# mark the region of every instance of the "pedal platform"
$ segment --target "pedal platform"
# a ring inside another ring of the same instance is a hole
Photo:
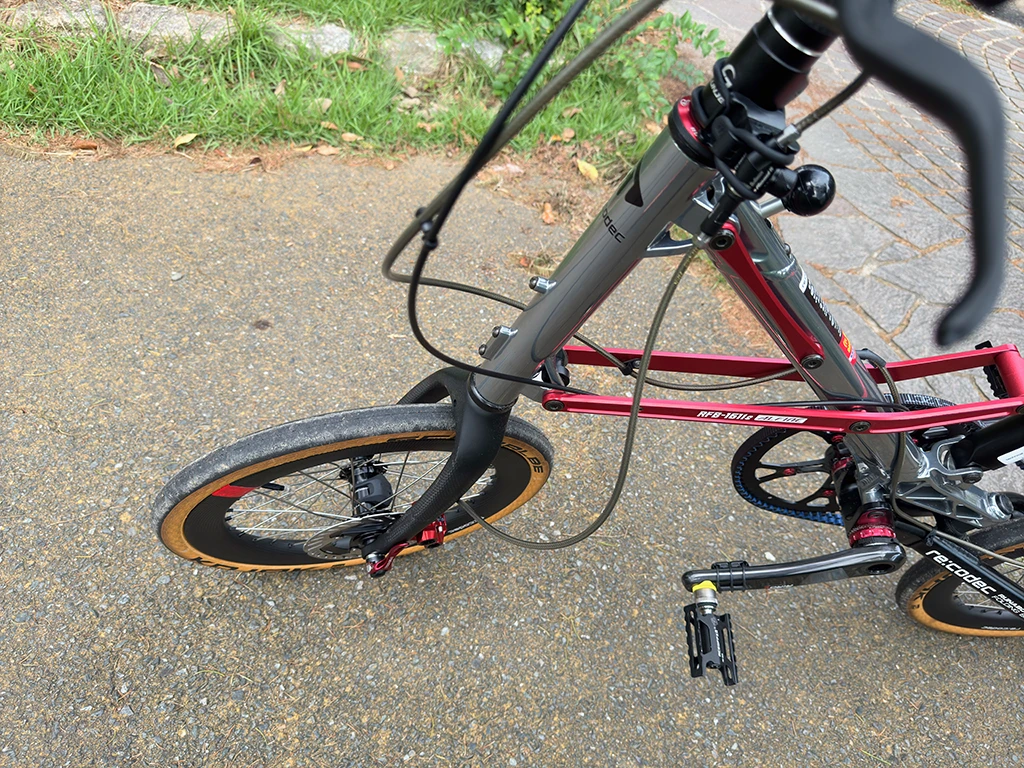
[[[721,671],[725,686],[737,685],[738,680],[733,633],[730,614],[702,613],[696,604],[691,604],[684,607],[684,614],[688,647],[691,678],[704,677],[709,669]]]

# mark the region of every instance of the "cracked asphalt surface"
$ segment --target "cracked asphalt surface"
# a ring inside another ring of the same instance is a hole
[[[167,553],[157,541],[148,505],[165,481],[189,461],[252,430],[315,413],[394,401],[435,366],[407,332],[402,289],[382,280],[378,261],[411,212],[454,173],[451,163],[421,158],[388,171],[320,157],[295,163],[278,173],[209,174],[180,159],[25,162],[0,155],[4,244],[0,275],[0,630],[6,661],[0,680],[0,766],[414,766],[786,766],[881,765],[986,766],[1019,764],[1022,701],[1020,640],[963,639],[926,630],[904,617],[891,600],[897,576],[724,598],[735,625],[741,682],[736,688],[688,677],[679,574],[718,559],[804,558],[843,547],[839,530],[781,518],[743,505],[728,481],[729,460],[746,429],[644,422],[623,503],[599,536],[573,550],[546,555],[515,549],[480,532],[435,552],[405,559],[379,583],[351,569],[299,574],[240,574],[196,567]],[[603,507],[617,466],[624,421],[551,415],[528,403],[518,413],[545,430],[557,450],[550,486],[509,524],[515,534],[559,536],[581,528]],[[537,212],[478,186],[461,202],[436,258],[437,271],[524,298],[526,277],[508,253],[567,247],[567,232],[542,225]],[[723,309],[714,280],[697,275],[681,287],[663,335],[664,346],[685,351],[762,351]],[[613,345],[638,345],[672,265],[649,261],[630,277],[587,326],[593,336]],[[424,305],[427,333],[466,359],[506,310],[428,291]],[[622,393],[621,379],[579,376],[580,381]]]

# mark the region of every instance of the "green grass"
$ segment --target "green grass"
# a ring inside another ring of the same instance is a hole
[[[408,25],[434,29],[442,28],[457,19],[474,13],[493,14],[498,7],[505,4],[498,0],[398,0],[258,0],[258,9],[267,13],[286,17],[305,16],[318,23],[329,22],[340,23],[351,30],[375,35],[395,26]],[[155,0],[160,4],[175,5],[223,11],[238,7],[238,3],[233,0]]]
[[[387,151],[408,147],[474,145],[496,113],[498,78],[476,63],[460,63],[449,78],[418,83],[424,103],[438,108],[430,117],[396,110],[403,84],[373,55],[353,70],[344,59],[311,59],[278,48],[265,31],[271,18],[265,10],[301,6],[304,13],[335,7],[344,12],[347,26],[357,17],[369,28],[383,19],[424,18],[465,8],[455,0],[264,0],[259,11],[235,6],[236,33],[226,45],[207,47],[199,44],[172,52],[158,63],[171,80],[162,84],[138,48],[113,35],[60,39],[0,28],[5,47],[0,52],[0,123],[9,133],[46,140],[52,134],[71,133],[100,136],[129,144],[147,141],[169,143],[179,134],[198,133],[195,145],[252,144],[276,141],[345,145],[340,136],[345,131],[364,137],[354,148]],[[668,101],[637,107],[636,78],[622,76],[621,60],[609,59],[605,65],[588,70],[521,134],[514,146],[526,151],[544,137],[573,128],[576,142],[591,142],[609,160],[616,155],[628,163],[638,157],[653,138],[641,125],[664,112]],[[523,50],[513,65],[516,69],[530,52]],[[320,107],[327,98],[332,102],[326,112]]]
[[[343,130],[391,142],[403,129],[401,117],[391,114],[391,97],[399,91],[393,75],[373,66],[358,73],[333,60],[318,62],[315,70],[306,59],[278,50],[266,36],[258,20],[248,13],[236,16],[238,32],[226,47],[206,50],[198,46],[181,52],[163,65],[172,78],[170,84],[162,87],[135,47],[113,36],[62,42],[56,46],[53,41],[19,34],[19,49],[0,70],[0,121],[13,128],[81,132],[132,142],[193,132],[208,140],[245,143],[272,140],[311,141],[339,133],[320,127],[323,120],[335,123]],[[324,97],[333,100],[326,114],[317,104]],[[282,79],[286,83],[282,95],[273,94]]]

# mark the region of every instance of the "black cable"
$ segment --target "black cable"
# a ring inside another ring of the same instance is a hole
[[[888,410],[903,411],[909,410],[906,406],[885,401],[867,399],[837,400],[824,401],[796,401],[768,402],[752,404],[759,407],[787,407],[815,409],[820,408],[824,409],[831,408],[840,409],[844,408],[867,407],[883,408]]]
[[[857,77],[824,104],[814,110],[796,123],[794,127],[801,134],[818,122],[850,98],[868,82],[871,76],[865,72],[861,72]]]
[[[407,304],[410,324],[414,337],[427,352],[448,364],[474,374],[484,375],[530,386],[537,386],[575,394],[587,394],[583,390],[493,371],[465,363],[437,349],[425,337],[417,319],[416,302],[423,271],[430,254],[438,245],[438,236],[447,218],[464,188],[488,160],[501,135],[502,131],[515,109],[590,0],[576,0],[548,39],[495,118],[469,160],[459,174],[447,198],[433,218],[422,223],[423,245],[410,276]]]
[[[489,161],[518,134],[543,109],[583,71],[648,15],[659,7],[663,0],[638,0],[603,29],[591,43],[563,68],[556,73],[523,108],[519,110],[502,131],[488,157]],[[447,201],[455,185],[454,179],[429,203],[418,211],[415,220],[407,226],[392,245],[382,263],[382,272],[387,279],[395,282],[408,283],[410,275],[393,270],[394,263],[412,240],[420,231],[421,225],[434,216]]]
[[[501,539],[527,549],[540,550],[555,550],[572,546],[584,540],[600,529],[610,516],[619,499],[627,478],[636,430],[639,422],[640,405],[649,365],[659,331],[672,298],[682,278],[696,253],[697,248],[691,247],[675,270],[664,292],[649,329],[637,374],[619,469],[611,495],[604,508],[597,518],[582,531],[567,538],[552,542],[540,542],[521,539],[505,532],[489,523],[462,499],[458,501],[459,507],[468,514],[485,530]]]

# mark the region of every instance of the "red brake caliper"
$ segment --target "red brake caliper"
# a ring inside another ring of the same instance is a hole
[[[444,542],[444,538],[447,531],[446,517],[442,516],[423,531],[413,540],[398,544],[391,548],[385,556],[367,565],[367,572],[371,578],[381,577],[391,569],[395,559],[405,548],[418,545],[427,548],[433,548],[441,546]]]

